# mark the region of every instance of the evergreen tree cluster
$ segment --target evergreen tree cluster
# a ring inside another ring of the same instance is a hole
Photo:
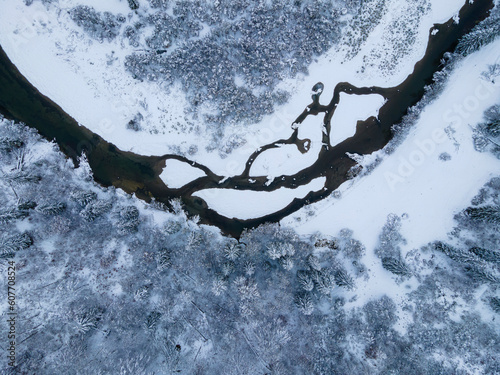
[[[105,40],[110,41],[117,37],[120,34],[121,26],[127,19],[122,15],[118,15],[116,16],[109,12],[105,12],[101,13],[96,11],[91,7],[83,5],[79,5],[71,10],[70,15],[72,19],[76,24],[84,29],[91,37],[96,39],[101,43]]]
[[[480,152],[490,151],[498,158],[500,158],[500,104],[496,104],[485,111],[483,116],[485,121],[477,125],[474,130],[473,140],[475,149]]]
[[[401,249],[401,245],[405,245],[406,241],[400,233],[402,218],[394,214],[389,214],[386,222],[379,237],[379,243],[378,247],[375,251],[376,255],[381,258],[382,267],[395,275],[403,277],[407,276],[411,276],[412,272],[402,257]]]
[[[487,286],[486,297],[494,300],[500,284],[500,244],[498,210],[500,199],[500,177],[495,177],[488,182],[472,200],[471,205],[455,216],[458,224],[452,233],[451,244],[438,241],[431,246],[440,253],[444,254],[454,262],[454,268],[461,270],[464,277],[466,278],[465,282],[477,287],[482,285]],[[496,311],[493,303],[492,308]]]

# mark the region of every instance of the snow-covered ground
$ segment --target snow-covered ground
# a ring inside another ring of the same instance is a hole
[[[67,10],[76,5],[73,1],[63,0],[46,6],[37,1],[27,8],[22,1],[0,0],[0,43],[13,62],[34,86],[57,103],[80,123],[122,149],[145,155],[161,155],[167,153],[186,152],[195,144],[199,151],[190,158],[205,165],[219,175],[231,176],[241,172],[249,155],[263,144],[289,137],[293,120],[310,101],[310,88],[320,80],[326,84],[322,100],[327,100],[337,82],[346,81],[359,86],[390,86],[398,84],[412,71],[414,63],[422,57],[425,51],[429,31],[433,23],[443,22],[456,14],[464,1],[451,0],[444,3],[438,0],[429,1],[430,9],[419,15],[409,6],[395,0],[386,2],[380,22],[361,46],[359,51],[350,61],[346,57],[346,47],[335,46],[325,55],[317,59],[309,68],[309,75],[282,82],[279,88],[293,93],[288,103],[278,108],[274,114],[267,116],[258,124],[243,124],[227,129],[221,144],[235,134],[247,142],[228,156],[205,150],[211,141],[206,135],[203,124],[191,117],[181,87],[170,87],[168,91],[154,83],[135,80],[124,69],[124,58],[134,49],[118,38],[111,42],[99,43],[90,39],[69,17]],[[127,15],[128,23],[133,23],[136,16],[129,10],[125,1],[113,0],[102,2],[87,0],[78,3],[93,6],[99,11],[111,11]],[[398,65],[390,69],[369,62],[381,54],[390,60],[392,56],[398,59]],[[417,22],[407,42],[407,48],[402,53],[400,44],[406,29],[402,20]],[[143,131],[136,133],[125,125],[138,113],[144,116]],[[345,123],[345,128],[335,127],[339,134],[351,134],[352,124]],[[263,173],[276,174],[271,167],[267,170],[264,162],[254,170]],[[141,1],[141,9],[148,8],[147,2]],[[285,161],[290,151],[283,147]]]
[[[304,198],[309,192],[322,190],[326,181],[325,177],[320,177],[313,180],[308,184],[299,187],[295,189],[281,188],[271,192],[250,191],[221,189],[208,189],[197,192],[193,195],[200,197],[205,200],[210,208],[216,211],[220,214],[229,218],[246,219],[258,218],[275,212],[284,208],[296,198]]]
[[[373,116],[377,117],[379,108],[384,104],[384,98],[380,95],[375,94],[358,96],[356,95],[349,95],[345,93],[340,93],[340,98],[338,106],[331,120],[332,128],[330,135],[330,142],[331,146],[334,146],[348,138],[355,136],[357,121],[361,121]]]
[[[292,175],[313,164],[316,160],[321,149],[322,145],[323,116],[308,116],[298,128],[298,138],[301,140],[309,140],[308,144],[309,148],[307,152],[303,154],[299,151],[296,145],[282,145],[278,148],[271,149],[264,152],[257,157],[252,165],[250,172],[250,176],[266,176],[270,179],[284,175]]]
[[[194,180],[201,177],[206,176],[206,174],[201,170],[181,161],[173,159],[166,160],[165,166],[160,176],[164,183],[170,188],[176,189],[181,187]]]

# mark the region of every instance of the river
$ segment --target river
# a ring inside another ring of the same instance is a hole
[[[56,141],[62,151],[78,165],[78,155],[85,151],[96,181],[105,186],[115,186],[148,202],[153,198],[169,206],[169,201],[174,198],[181,198],[189,215],[199,215],[202,223],[216,225],[226,234],[239,238],[243,230],[257,226],[265,222],[276,222],[307,204],[324,199],[348,179],[347,173],[356,163],[345,153],[369,154],[384,147],[392,137],[391,127],[402,120],[408,109],[422,98],[425,86],[431,83],[433,74],[440,69],[440,62],[445,53],[453,51],[459,39],[473,28],[476,23],[486,18],[493,5],[492,0],[477,0],[470,4],[468,0],[460,11],[458,24],[452,20],[433,26],[440,31],[434,35],[429,34],[428,46],[424,57],[416,63],[413,71],[401,85],[390,88],[373,87],[357,88],[346,82],[340,83],[335,87],[330,103],[325,106],[320,105],[317,96],[304,112],[298,116],[296,122],[300,124],[307,116],[324,114],[324,123],[328,132],[324,136],[324,146],[314,164],[293,175],[279,176],[270,184],[266,184],[267,177],[251,177],[257,182],[249,183],[249,171],[254,161],[259,154],[280,144],[295,144],[304,152],[304,140],[298,140],[296,129],[290,137],[263,146],[248,158],[244,172],[240,175],[229,178],[222,183],[223,177],[215,174],[208,168],[177,155],[143,156],[121,150],[79,124],[55,103],[43,95],[23,77],[0,46],[0,111],[5,117],[22,122],[36,129],[45,138]],[[227,218],[208,208],[204,200],[193,196],[194,192],[210,188],[262,191],[272,191],[282,187],[292,188],[303,185],[320,176],[326,177],[326,189],[318,192],[312,192],[302,199],[297,199],[281,210],[261,218],[242,220]],[[378,119],[372,117],[358,124],[356,134],[334,147],[329,147],[329,135],[332,117],[341,92],[362,95],[373,93],[381,94],[387,100],[379,111]],[[187,162],[203,170],[207,175],[188,184],[179,189],[169,189],[159,177],[167,159],[175,159]]]

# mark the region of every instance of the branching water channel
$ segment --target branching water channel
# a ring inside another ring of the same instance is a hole
[[[153,198],[168,205],[172,198],[181,198],[188,213],[200,216],[201,222],[216,225],[224,232],[238,238],[244,229],[254,227],[266,222],[276,222],[307,204],[316,202],[326,197],[347,180],[347,171],[356,164],[346,153],[369,154],[384,147],[392,137],[391,128],[402,120],[408,109],[422,98],[425,86],[430,83],[434,73],[439,70],[441,57],[447,52],[452,51],[461,37],[472,29],[475,24],[487,17],[493,5],[492,0],[479,0],[469,4],[468,0],[460,11],[458,24],[451,20],[443,24],[433,25],[439,33],[429,33],[429,41],[425,56],[415,65],[414,70],[401,85],[392,88],[370,87],[356,87],[346,82],[336,84],[329,105],[320,105],[320,94],[313,96],[313,101],[293,123],[300,124],[309,116],[323,115],[323,124],[326,130],[323,136],[323,146],[314,164],[293,175],[277,176],[270,184],[265,176],[249,178],[250,169],[258,156],[265,151],[286,144],[294,144],[302,152],[307,152],[308,140],[298,139],[298,129],[292,130],[291,136],[261,147],[250,156],[241,175],[226,178],[215,174],[205,166],[178,155],[144,156],[122,151],[89,130],[81,126],[56,104],[42,94],[25,79],[0,47],[0,112],[8,118],[14,119],[36,129],[46,138],[55,140],[63,152],[77,164],[82,151],[86,153],[96,181],[105,186],[113,185],[148,201]],[[295,199],[285,208],[266,216],[248,220],[242,220],[227,218],[210,209],[201,198],[192,195],[197,192],[209,188],[261,191],[269,192],[283,187],[294,188],[307,184],[317,177],[326,177],[325,189],[315,192],[311,192],[301,199]],[[330,133],[336,127],[331,122],[342,92],[353,95],[379,94],[386,99],[377,116],[358,123],[355,135],[334,146],[330,147]],[[169,189],[159,177],[167,159],[176,159],[202,170],[207,175],[191,182],[179,189]]]

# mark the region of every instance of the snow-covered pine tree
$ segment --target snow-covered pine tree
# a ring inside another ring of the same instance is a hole
[[[4,236],[0,238],[0,258],[10,258],[15,256],[15,252],[26,249],[33,245],[33,240],[28,233],[21,233],[11,236]]]
[[[500,284],[500,277],[494,274],[492,269],[486,265],[479,263],[474,264],[465,266],[464,269],[467,275],[475,281],[478,282],[483,283]]]
[[[310,272],[308,271],[301,270],[297,272],[297,277],[299,284],[304,290],[309,292],[313,290],[315,285],[312,277]]]
[[[314,311],[314,305],[312,301],[311,296],[307,293],[300,293],[295,296],[295,303],[298,307],[299,311],[305,315],[311,315]]]
[[[487,205],[489,206],[477,207],[470,207],[465,210],[465,215],[474,221],[487,222],[493,224],[500,224],[500,206]]]
[[[4,176],[4,178],[7,182],[12,184],[15,185],[23,185],[31,183],[37,183],[41,180],[41,176],[34,174],[30,173],[30,172],[18,169],[11,173]]]
[[[436,241],[433,245],[435,250],[442,252],[452,259],[460,263],[469,264],[467,263],[472,263],[477,262],[478,258],[475,254],[452,246],[447,244],[440,241]]]
[[[92,221],[108,212],[112,208],[112,203],[108,201],[102,200],[95,200],[90,203],[80,212],[80,216],[81,216],[87,221]]]
[[[327,296],[330,295],[330,294],[332,290],[335,286],[335,279],[331,273],[327,270],[324,270],[319,273],[319,277],[317,277],[316,283],[316,287],[319,292]]]
[[[47,203],[39,205],[36,207],[36,211],[37,211],[45,215],[56,215],[62,213],[66,208],[66,204],[63,202],[55,202],[51,203]]]
[[[18,219],[23,218],[29,215],[29,212],[25,210],[20,210],[13,208],[9,209],[0,211],[0,223],[5,224],[14,221]]]
[[[474,27],[470,33],[461,38],[456,48],[456,53],[466,56],[480,49],[481,47],[490,43],[500,35],[500,11],[497,5],[494,9],[489,17]]]
[[[91,202],[96,200],[97,198],[97,194],[91,191],[76,190],[70,193],[70,195],[71,199],[75,201],[80,205],[84,207],[90,203]]]
[[[352,277],[343,269],[342,270],[341,268],[336,271],[334,275],[335,283],[339,286],[343,287],[349,290],[353,289],[354,287],[354,281]]]
[[[398,276],[410,276],[411,272],[407,265],[400,259],[392,257],[386,257],[382,258],[382,266],[387,270]]]
[[[489,303],[490,301],[490,305],[495,312],[500,314],[500,298],[495,297],[491,297]]]
[[[119,211],[118,228],[120,232],[124,234],[129,233],[133,233],[137,232],[140,223],[139,218],[139,210],[134,206],[127,206]]]
[[[482,259],[489,262],[500,263],[500,251],[496,251],[478,247],[474,247],[469,249],[469,251],[473,253]]]
[[[500,136],[500,105],[497,104],[489,108],[484,112],[485,124],[485,130],[489,136],[495,138]]]
[[[138,0],[128,0],[128,4],[131,10],[135,10],[139,8],[139,4]]]

